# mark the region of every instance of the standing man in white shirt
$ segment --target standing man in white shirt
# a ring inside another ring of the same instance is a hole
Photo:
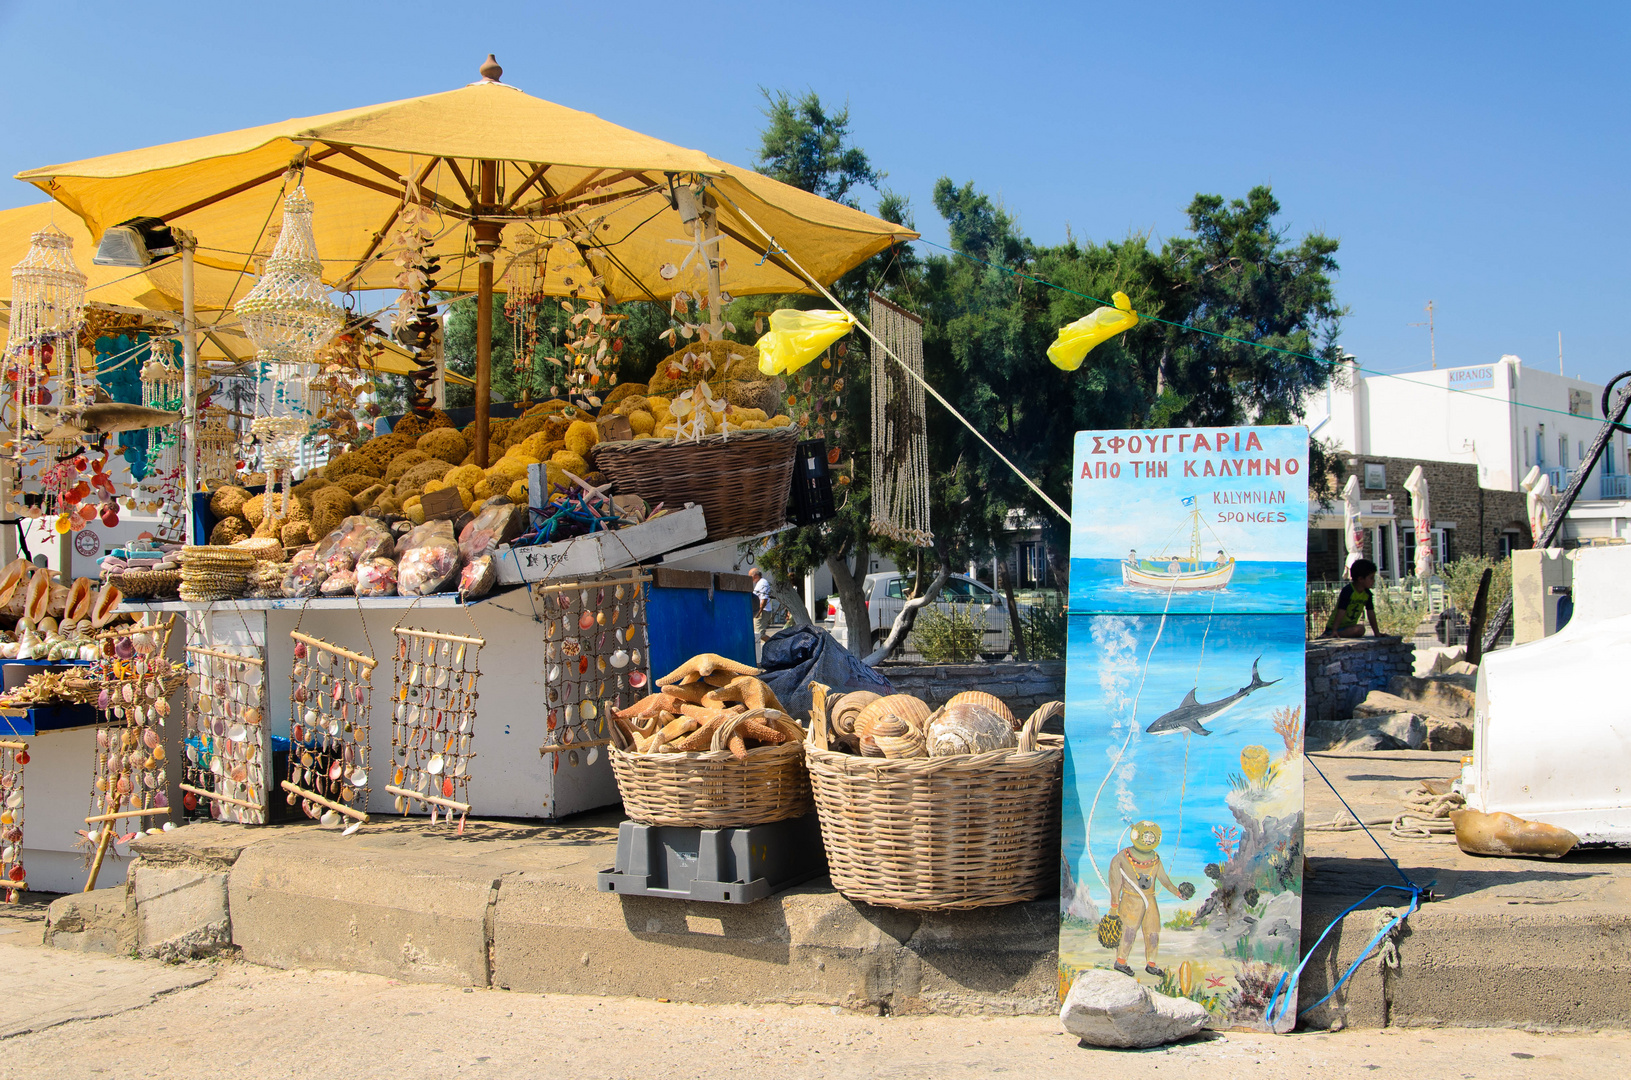
[[[771,583],[758,567],[750,568],[749,576],[752,583],[753,607],[756,651],[773,632],[773,623],[771,608],[774,602],[772,598]]]

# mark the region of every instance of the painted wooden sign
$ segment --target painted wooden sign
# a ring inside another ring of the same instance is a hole
[[[1077,433],[1074,456],[1060,938],[1061,993],[1083,968],[1114,968],[1165,994],[1192,998],[1208,1008],[1213,1028],[1262,1028],[1269,997],[1300,956],[1303,818],[1302,760],[1307,526],[1307,430],[1288,426]],[[1295,1001],[1275,1010],[1277,1028],[1289,1027]]]

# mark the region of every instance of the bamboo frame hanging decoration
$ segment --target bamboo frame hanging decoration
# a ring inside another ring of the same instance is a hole
[[[486,639],[397,626],[393,631],[397,638],[394,674],[391,781],[385,790],[395,797],[394,807],[405,816],[415,802],[427,808],[433,825],[440,815],[450,819],[457,810],[461,836],[469,809],[469,767],[480,669],[477,661]]]
[[[869,311],[871,330],[884,347],[874,342],[871,351],[872,443],[871,532],[917,547],[932,547],[934,541],[931,529],[925,395],[920,380],[923,372],[922,319],[872,292]],[[896,368],[885,347],[917,376],[916,380]]]
[[[169,699],[180,686],[185,673],[165,657],[175,616],[160,622],[140,623],[107,630],[97,635],[99,658],[93,672],[102,684],[97,703],[102,719],[96,730],[96,751],[87,825],[102,825],[94,841],[89,830],[81,830],[82,842],[95,845],[86,891],[92,890],[109,845],[131,839],[141,831],[141,819],[172,813],[168,800],[168,775],[164,731],[171,708]],[[137,828],[121,837],[116,830],[119,821],[137,818]]]
[[[184,754],[183,806],[190,815],[204,805],[206,817],[248,825],[266,824],[268,817],[267,759],[268,747],[264,650],[257,645],[188,646],[188,700]]]
[[[0,739],[0,889],[7,889],[9,902],[16,903],[28,887],[23,858],[24,824],[24,766],[30,761],[27,742]]]
[[[329,827],[349,818],[343,835],[349,835],[369,821],[368,804],[370,777],[368,763],[372,676],[378,660],[296,630],[290,631],[295,656],[291,670],[291,737],[288,779],[281,784],[290,805],[298,804],[306,815]]]
[[[547,698],[546,727],[548,742],[540,748],[540,755],[552,755],[551,772],[559,772],[563,762],[569,767],[595,764],[601,754],[600,748],[611,743],[611,714],[645,695],[649,679],[649,645],[647,633],[644,587],[650,576],[638,572],[632,575],[535,586],[535,596],[543,611]]]

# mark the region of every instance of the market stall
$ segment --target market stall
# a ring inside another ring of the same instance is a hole
[[[22,174],[85,222],[85,243],[120,239],[180,342],[180,491],[191,543],[128,543],[102,556],[107,588],[130,587],[123,612],[179,617],[166,659],[189,677],[149,736],[171,764],[110,803],[147,829],[178,813],[260,823],[290,808],[339,827],[382,812],[551,818],[614,801],[604,719],[684,649],[752,654],[741,548],[783,528],[798,425],[783,410],[785,360],[723,339],[730,295],[806,292],[913,234],[902,227],[504,86],[490,57],[479,83],[443,94],[219,135]],[[557,302],[573,313],[560,387],[510,420],[491,414],[493,295],[525,319],[528,307]],[[474,418],[458,428],[437,408],[441,294],[478,297]],[[617,322],[605,305],[633,299],[667,304],[673,353],[648,385],[617,384]],[[56,789],[77,772],[80,793],[100,746],[129,736],[117,709],[59,737],[50,756],[79,761],[33,791],[34,805],[77,800]],[[388,350],[414,383],[410,413],[377,431],[365,414],[367,380]],[[231,413],[199,393],[211,364],[199,337],[256,380],[250,402]],[[330,297],[367,289],[399,290],[402,300],[391,320],[357,320]],[[52,378],[52,361],[7,348],[13,368]],[[695,573],[653,581],[648,569],[666,563]],[[479,652],[480,671],[445,664]]]

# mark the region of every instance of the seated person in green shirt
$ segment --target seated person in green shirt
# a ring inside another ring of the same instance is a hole
[[[1373,604],[1373,590],[1377,571],[1376,564],[1370,560],[1362,558],[1355,561],[1350,570],[1350,582],[1342,588],[1325,630],[1326,636],[1363,637],[1365,633],[1364,619],[1368,619],[1371,630],[1377,636],[1381,636]]]

